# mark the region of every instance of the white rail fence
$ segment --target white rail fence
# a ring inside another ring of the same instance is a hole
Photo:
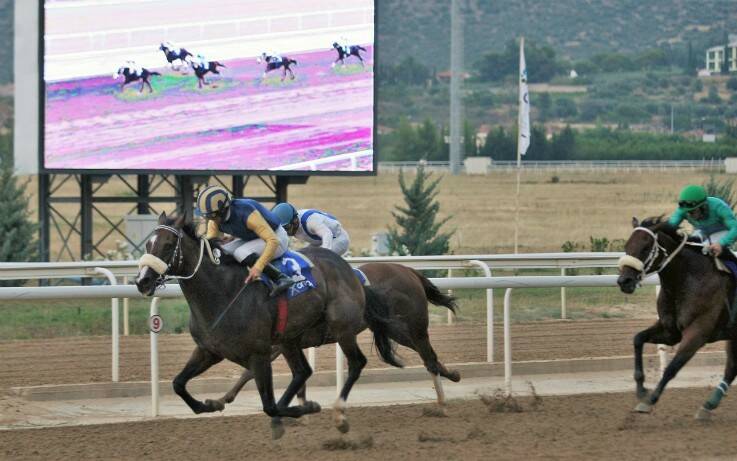
[[[523,161],[521,165],[523,170],[532,172],[577,171],[581,172],[588,171],[629,172],[641,172],[657,170],[666,171],[705,171],[722,172],[725,168],[724,159],[705,159],[701,160],[658,160],[602,161],[598,160],[584,161]],[[449,171],[449,162],[443,161],[403,161],[401,162],[379,162],[379,171],[391,172],[403,169],[416,169],[420,164],[424,165],[426,170],[437,171]],[[516,170],[517,164],[513,161],[492,161],[487,172]]]
[[[487,362],[493,362],[493,288],[505,288],[503,321],[504,341],[504,371],[506,392],[511,392],[512,379],[510,318],[512,289],[518,288],[571,287],[616,287],[616,275],[581,276],[522,276],[492,277],[491,268],[507,269],[560,267],[563,274],[566,267],[609,267],[615,265],[620,253],[552,253],[542,254],[410,257],[351,258],[351,264],[355,266],[370,262],[396,262],[420,269],[481,269],[485,277],[455,277],[430,279],[441,289],[487,289]],[[106,286],[13,287],[0,289],[0,300],[67,299],[92,298],[112,299],[112,381],[119,381],[119,327],[118,298],[143,298],[133,285],[118,285],[115,277],[129,277],[137,273],[137,263],[130,261],[111,261],[106,264],[85,262],[75,263],[0,263],[0,280],[39,279],[78,276],[88,277],[105,276],[111,284]],[[161,328],[161,319],[158,315],[158,298],[182,297],[181,288],[173,283],[157,291],[150,308],[152,415],[159,415],[159,377],[157,336]],[[340,348],[336,344],[336,383],[338,392],[342,386],[344,360]],[[658,277],[652,277],[643,282],[647,285],[658,285]],[[314,367],[314,350],[310,350],[310,362]],[[565,292],[561,291],[561,301],[565,303]],[[666,358],[661,350],[661,366]],[[561,314],[565,313],[564,303]]]

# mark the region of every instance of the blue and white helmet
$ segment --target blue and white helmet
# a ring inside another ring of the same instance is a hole
[[[213,185],[207,187],[200,192],[197,199],[197,209],[200,214],[206,218],[211,218],[222,214],[229,206],[232,200],[231,194],[224,188],[220,186]]]

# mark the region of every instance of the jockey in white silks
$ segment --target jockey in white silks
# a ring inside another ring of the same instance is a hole
[[[331,214],[315,209],[308,209],[296,210],[291,204],[284,202],[275,206],[271,211],[277,216],[288,235],[293,236],[311,246],[318,246],[332,251],[342,256],[349,251],[350,239],[348,234],[337,219]]]

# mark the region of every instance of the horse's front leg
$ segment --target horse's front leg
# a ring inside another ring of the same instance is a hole
[[[193,398],[186,388],[188,381],[204,372],[212,366],[220,362],[223,358],[212,353],[200,347],[196,347],[184,368],[173,380],[173,388],[176,394],[179,395],[196,414],[206,412],[223,411],[224,405],[218,401],[206,400],[204,403]]]
[[[675,338],[667,332],[663,324],[658,320],[654,325],[636,334],[633,339],[634,351],[634,378],[636,382],[637,399],[644,399],[647,395],[647,390],[644,385],[645,377],[643,366],[643,347],[645,343],[662,344],[673,345],[677,343],[680,338]]]
[[[713,330],[711,328],[707,328],[704,321],[701,322],[697,321],[687,327],[683,332],[681,340],[676,354],[663,373],[663,375],[656,388],[645,400],[641,402],[635,407],[635,411],[643,413],[649,413],[658,401],[668,382],[674,378],[680,370],[706,342],[706,337],[704,332]]]
[[[282,437],[285,431],[282,423],[277,405],[274,398],[273,381],[271,362],[269,355],[263,354],[253,354],[250,359],[249,363],[249,367],[253,374],[262,402],[263,411],[272,418],[271,426],[273,439],[278,439]]]

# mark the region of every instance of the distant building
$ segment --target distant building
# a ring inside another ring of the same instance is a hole
[[[715,46],[706,50],[706,70],[713,73],[718,73],[722,72],[722,66],[725,65],[725,46]],[[728,39],[728,43],[726,47],[727,52],[726,61],[726,65],[729,72],[737,72],[737,34],[729,34]]]
[[[578,73],[573,69],[572,69],[569,74],[569,77],[572,79],[574,79],[578,77]]]

